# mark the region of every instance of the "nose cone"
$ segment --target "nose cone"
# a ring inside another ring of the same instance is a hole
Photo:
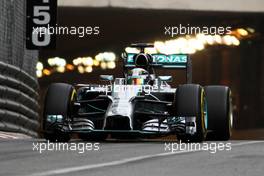
[[[113,99],[112,103],[109,105],[108,110],[105,117],[104,129],[111,130],[132,130],[133,124],[132,126],[133,109],[132,102],[131,104],[130,99],[136,95],[137,95],[137,91],[132,91],[128,88],[133,88],[132,86],[122,85],[123,86],[118,86],[119,89],[115,89],[117,87],[116,85],[114,89],[112,93]]]

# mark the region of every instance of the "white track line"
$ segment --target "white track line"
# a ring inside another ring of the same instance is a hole
[[[0,133],[0,136],[3,137],[7,138],[8,139],[18,139],[18,137],[4,133]]]
[[[10,138],[4,135],[0,134],[0,138],[3,139],[7,139]]]
[[[28,175],[31,176],[49,176],[59,174],[65,174],[80,171],[88,170],[105,167],[121,165],[128,163],[134,162],[142,160],[154,158],[159,157],[169,156],[186,153],[199,152],[204,150],[200,150],[188,151],[184,150],[184,151],[171,152],[154,154],[152,155],[147,155],[122,159],[114,161],[96,164],[85,165],[81,166],[71,167],[61,169],[57,169],[44,172],[36,173]],[[249,144],[263,143],[264,141],[251,141],[247,142],[242,142],[230,145],[233,147],[234,146],[250,145]]]
[[[18,133],[6,132],[0,132],[0,140],[1,138],[4,139],[29,139],[30,137],[26,135]]]

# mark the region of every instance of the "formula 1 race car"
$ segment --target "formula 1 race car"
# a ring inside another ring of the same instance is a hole
[[[145,53],[145,47],[155,47],[151,44],[133,44],[130,46],[140,49],[139,53],[122,53],[124,78],[115,78],[111,75],[101,75],[100,78],[105,81],[106,85],[80,84],[74,86],[63,83],[54,83],[49,86],[45,99],[43,119],[43,128],[44,136],[47,140],[66,142],[70,140],[71,134],[78,134],[81,139],[86,140],[103,140],[110,136],[117,139],[137,137],[158,137],[172,134],[177,136],[177,139],[186,142],[200,142],[207,139],[214,140],[227,140],[231,137],[232,119],[232,111],[231,90],[225,86],[209,86],[203,87],[197,84],[192,84],[192,69],[191,58],[185,54],[173,54],[169,55],[161,54],[149,54]],[[180,85],[173,89],[168,83],[172,80],[172,76],[157,76],[154,69],[182,69],[186,71],[186,84]]]

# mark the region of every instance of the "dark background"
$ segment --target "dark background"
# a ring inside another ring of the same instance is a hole
[[[260,13],[203,12],[199,11],[150,10],[129,9],[115,8],[88,8],[66,7],[58,7],[58,25],[63,26],[100,26],[100,35],[90,36],[79,38],[77,36],[63,35],[57,37],[57,50],[44,50],[40,51],[40,61],[45,62],[47,58],[58,56],[67,59],[69,63],[74,58],[82,56],[94,56],[100,52],[109,51],[119,54],[131,43],[140,42],[152,42],[156,40],[165,40],[170,38],[164,35],[164,26],[178,26],[180,23],[192,26],[232,26],[233,28],[242,27],[250,27],[255,29],[254,35],[247,39],[240,41],[240,46],[235,47],[229,46],[208,46],[203,50],[191,55],[193,62],[193,82],[203,85],[219,84],[229,86],[232,90],[234,106],[234,126],[239,129],[264,127],[264,51],[263,34],[264,14]],[[53,82],[84,83],[99,83],[98,79],[100,74],[113,74],[116,76],[122,76],[122,64],[120,59],[117,64],[117,68],[113,70],[103,70],[96,68],[92,73],[80,74],[77,71],[73,72],[67,72],[63,74],[57,73],[39,79],[41,97],[40,101],[43,102],[43,96],[48,85]],[[162,75],[172,75],[174,81],[173,86],[184,82],[184,72],[168,70],[163,70],[158,72]]]

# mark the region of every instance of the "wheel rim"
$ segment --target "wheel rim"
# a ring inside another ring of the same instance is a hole
[[[228,113],[229,121],[229,131],[230,137],[232,135],[233,121],[233,113],[232,98],[232,94],[230,90],[229,97],[229,115]]]
[[[208,117],[207,108],[207,104],[204,92],[204,89],[202,89],[201,94],[201,119],[202,125],[201,123],[202,128],[203,136],[206,137],[208,122]]]
[[[205,128],[207,131],[208,125],[208,116],[207,103],[206,99],[204,97],[204,109],[203,114],[204,112],[204,118]]]

